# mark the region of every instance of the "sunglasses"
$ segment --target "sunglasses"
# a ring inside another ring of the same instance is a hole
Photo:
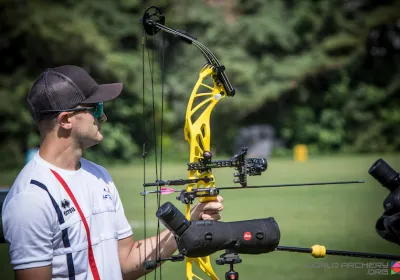
[[[46,110],[40,111],[40,114],[44,114],[42,115],[49,114],[65,112],[71,112],[86,111],[90,111],[94,117],[98,120],[100,120],[100,119],[103,114],[103,102],[97,102],[94,107],[82,107],[70,109],[60,110]]]

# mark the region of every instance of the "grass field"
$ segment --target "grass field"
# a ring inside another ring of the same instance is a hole
[[[375,230],[375,222],[383,211],[382,202],[389,192],[368,174],[369,167],[380,155],[366,155],[362,156],[337,156],[314,158],[304,163],[296,163],[288,159],[270,159],[268,169],[262,176],[249,178],[249,185],[346,180],[365,180],[365,184],[299,187],[227,191],[222,194],[224,201],[223,221],[232,221],[258,218],[275,217],[281,229],[281,245],[307,247],[317,244],[325,245],[327,249],[348,250],[379,253],[387,253],[400,255],[400,248],[378,236]],[[315,259],[307,254],[283,252],[274,252],[269,254],[259,255],[241,255],[243,262],[234,266],[241,279],[386,279],[400,279],[400,275],[390,275],[390,261],[334,256],[328,256],[323,259]],[[139,194],[142,189],[143,177],[143,169],[141,165],[109,167],[119,190],[127,217],[134,228],[135,239],[143,238],[143,198]],[[162,268],[163,279],[185,279],[184,270],[184,263],[166,263]],[[162,179],[186,178],[185,164],[164,164]],[[155,206],[155,196],[146,198],[147,211],[148,236],[156,232]],[[0,245],[1,275],[0,279],[13,279],[6,245]],[[231,186],[233,169],[214,170],[217,186]],[[389,276],[372,276],[366,265],[382,264],[389,265]],[[384,155],[383,157],[395,170],[400,170],[400,155]],[[17,171],[0,174],[0,185],[9,185],[13,180]],[[222,280],[229,266],[214,266],[217,273]],[[147,164],[147,181],[154,179],[154,165]],[[174,199],[174,195],[162,196],[162,202]],[[350,268],[351,264],[358,263],[356,267],[363,266],[363,268]],[[219,252],[211,257],[217,257],[224,252]],[[176,202],[175,204],[183,210],[183,206]],[[152,280],[153,275],[147,277]]]

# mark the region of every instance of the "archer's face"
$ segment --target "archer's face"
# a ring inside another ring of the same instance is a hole
[[[71,123],[71,136],[79,146],[83,149],[88,148],[99,143],[103,140],[103,136],[101,132],[101,123],[106,122],[107,118],[104,112],[99,120],[95,118],[91,112],[87,111],[77,113],[73,114],[70,119]]]

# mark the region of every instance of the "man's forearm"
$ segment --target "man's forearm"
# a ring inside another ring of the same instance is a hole
[[[148,238],[144,240],[134,241],[132,248],[126,255],[126,259],[121,264],[123,274],[125,279],[136,279],[151,271],[145,271],[143,265],[145,260],[155,260],[161,258],[166,258],[171,256],[177,249],[176,242],[173,235],[171,234],[169,230],[164,230],[166,231],[161,232],[159,236],[155,236]],[[156,243],[160,242],[158,248]]]

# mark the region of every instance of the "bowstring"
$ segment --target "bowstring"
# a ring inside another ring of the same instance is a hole
[[[153,108],[154,134],[156,161],[156,166],[157,180],[162,180],[162,169],[163,147],[163,123],[164,117],[163,119],[164,105],[164,65],[164,36],[165,35],[161,34],[162,38],[161,43],[162,54],[161,81],[161,109],[160,132],[160,154],[159,169],[158,168],[157,159],[158,154],[157,151],[157,144],[156,127],[155,108],[154,93],[153,96]],[[161,245],[160,226],[160,220],[157,220],[157,230],[156,234],[157,238],[156,253],[156,259],[161,257],[161,248],[160,243]],[[161,204],[161,196],[160,187],[161,186],[157,185],[157,208],[159,208]],[[155,40],[152,36],[153,44],[152,71],[152,75],[154,75],[155,47]],[[162,266],[160,265],[159,270],[159,274],[161,280],[162,278]],[[156,278],[156,272],[155,274],[155,280]],[[157,169],[159,172],[157,174]],[[153,85],[153,79],[152,82]]]
[[[152,37],[152,45],[153,49],[150,53],[147,43],[147,35],[145,35],[146,39],[146,43],[148,55],[150,77],[151,81],[152,101],[153,126],[154,146],[155,156],[155,160],[156,182],[162,179],[162,174],[163,136],[163,125],[164,117],[163,119],[164,105],[164,73],[165,67],[164,44],[164,36],[162,33],[162,67],[161,72],[162,76],[161,87],[161,100],[162,98],[161,107],[160,136],[160,157],[159,168],[158,165],[157,132],[156,121],[156,114],[154,82],[154,74],[155,52],[155,46],[156,46],[154,37]],[[160,227],[160,222],[161,221],[157,220],[156,243],[156,253],[155,260],[161,258],[161,249],[160,242],[161,244]],[[161,204],[161,196],[160,187],[161,186],[157,185],[157,208],[159,208]],[[162,267],[160,265],[159,270],[160,279],[162,279]],[[154,271],[154,279],[156,280],[157,276],[157,266]]]
[[[144,137],[143,142],[142,159],[143,157],[143,191],[145,191],[146,175],[146,142],[145,142],[147,138],[145,120],[145,104],[146,106],[145,99],[145,48],[146,34],[144,28],[142,30],[142,129]],[[147,241],[146,243],[147,235],[147,230],[146,207],[146,196],[143,196],[143,203],[144,211],[143,209],[144,229],[144,261],[146,260],[147,252]],[[145,280],[147,279],[147,275],[145,272]]]
[[[161,33],[161,49],[162,49],[161,53],[162,57],[161,62],[161,113],[160,134],[160,180],[162,180],[162,171],[163,151],[163,125],[164,119],[163,115],[164,111],[164,94],[165,72],[165,46],[164,35],[165,34]],[[158,220],[157,232],[157,236],[159,237],[159,244],[161,243],[160,230],[160,220]],[[158,198],[157,204],[158,208],[160,207],[161,203],[161,192],[160,192],[157,198]],[[160,266],[160,279],[162,279],[161,268],[163,266]],[[160,190],[158,185],[156,190]],[[160,257],[161,256],[161,252],[159,252]],[[160,251],[160,247],[159,245],[159,249]]]
[[[150,76],[151,81],[152,103],[153,128],[154,146],[155,165],[156,183],[159,179],[158,178],[158,164],[157,141],[156,131],[155,101],[154,78],[154,52],[155,54],[154,48],[155,44],[154,43],[154,37],[152,37],[152,50],[150,53],[149,48],[147,44],[148,59]],[[159,250],[160,252],[159,243],[159,238],[157,237],[159,230],[159,221],[157,222],[156,241],[156,250],[155,260],[159,259]],[[157,267],[154,270],[154,280],[158,279],[157,278]],[[159,194],[157,194],[157,203],[159,199]],[[158,186],[157,185],[157,190],[159,190]],[[148,42],[147,39],[146,42]]]
[[[155,101],[154,78],[154,49],[150,53],[149,48],[148,40],[146,32],[144,32],[144,38],[145,43],[144,44],[147,51],[148,62],[150,75],[151,84],[152,100],[152,104],[153,126],[154,148],[155,156],[155,165],[156,181],[158,181],[158,162],[157,149],[156,128],[155,105]],[[160,250],[159,245],[159,239],[157,236],[159,232],[159,220],[157,226],[156,245],[155,256],[155,260],[159,259],[159,254]],[[156,280],[157,276],[157,265],[154,271],[154,279]],[[144,85],[144,77],[143,80],[143,95],[145,95],[144,90],[145,92]],[[144,227],[146,232],[147,224],[145,219]],[[143,65],[145,65],[144,58],[144,48],[143,51]],[[154,36],[151,41],[154,48]],[[157,201],[159,201],[159,194],[157,194]],[[143,69],[143,77],[145,72]],[[147,255],[145,248],[145,256]],[[157,192],[159,189],[157,186]],[[144,123],[144,116],[143,121]],[[145,216],[146,219],[146,213]],[[144,96],[143,99],[144,101]],[[144,108],[143,111],[144,113]],[[161,275],[160,278],[161,280]]]

